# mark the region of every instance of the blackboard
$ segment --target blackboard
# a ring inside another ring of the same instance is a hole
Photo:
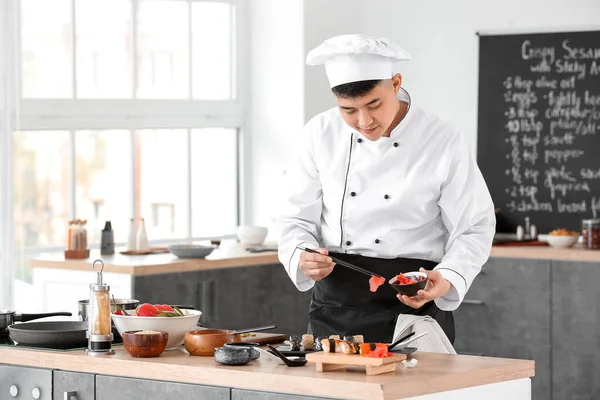
[[[525,226],[525,217],[529,217],[540,233],[546,233],[558,227],[581,231],[581,219],[600,217],[600,31],[496,35],[479,35],[478,153],[477,160],[491,193],[496,208],[501,209],[497,216],[497,232],[515,232],[518,225]]]

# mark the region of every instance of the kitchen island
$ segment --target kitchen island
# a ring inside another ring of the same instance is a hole
[[[400,364],[395,372],[368,377],[363,371],[351,369],[318,373],[313,364],[295,368],[286,367],[262,352],[260,359],[244,366],[225,366],[217,364],[212,357],[192,357],[183,349],[165,352],[158,358],[137,359],[132,357],[121,347],[115,347],[116,355],[90,358],[81,350],[62,352],[24,349],[0,346],[0,398],[8,398],[9,386],[14,385],[28,396],[33,389],[21,375],[39,376],[35,383],[43,395],[40,400],[63,399],[64,393],[74,392],[77,400],[92,398],[99,400],[117,399],[121,400],[148,399],[209,399],[256,400],[260,399],[311,400],[327,398],[340,399],[465,399],[501,399],[522,400],[531,398],[530,379],[534,374],[534,361],[427,353],[415,353],[414,357],[419,361],[415,368],[407,368]],[[47,379],[53,379],[53,386],[42,386],[49,383]],[[46,393],[53,387],[54,398]],[[27,367],[42,368],[36,370]]]
[[[468,292],[460,308],[455,311],[456,331],[455,349],[462,354],[536,360],[536,375],[532,382],[533,400],[568,400],[575,397],[592,400],[600,398],[600,387],[593,375],[600,363],[600,343],[596,339],[600,326],[600,307],[594,307],[600,294],[600,252],[581,248],[559,249],[545,247],[493,247],[490,258]],[[191,303],[203,311],[202,321],[206,326],[237,329],[276,323],[279,331],[288,334],[301,334],[306,332],[310,292],[299,292],[291,282],[275,253],[260,253],[253,256],[222,260],[191,260],[182,263],[170,254],[105,259],[107,267],[113,274],[108,281],[117,292],[119,279],[124,279],[130,294],[143,301],[156,302]],[[45,311],[61,311],[66,303],[54,304],[56,289],[49,290],[53,284],[72,296],[71,304],[75,307],[77,296],[87,299],[92,259],[67,262],[59,257],[40,257],[33,261],[34,275],[45,278],[39,282],[40,292],[48,293]],[[79,279],[77,285],[67,286],[71,280]],[[73,287],[79,288],[79,294],[73,295]],[[579,343],[574,349],[571,343]]]

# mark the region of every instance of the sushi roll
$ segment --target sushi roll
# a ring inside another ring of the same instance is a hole
[[[360,349],[360,344],[354,341],[342,341],[341,344],[341,349],[344,354],[355,354],[359,353]]]
[[[321,342],[322,348],[325,353],[343,353],[342,345],[343,341],[330,338],[326,339],[322,339]]]
[[[290,349],[290,351],[299,351],[300,349],[301,344],[301,340],[300,336],[294,335],[293,335],[289,337]]]
[[[354,341],[359,344],[364,343],[364,339],[363,335],[354,335],[353,338],[354,336]]]
[[[314,336],[311,334],[306,334],[302,335],[302,346],[304,350],[313,350],[314,348]]]
[[[328,338],[321,336],[319,336],[315,338],[314,343],[314,350],[317,351],[322,351],[323,349],[321,341]]]

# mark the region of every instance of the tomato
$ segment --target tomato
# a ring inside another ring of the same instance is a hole
[[[122,309],[118,309],[112,314],[117,315],[123,315],[122,311],[120,310]]]
[[[136,315],[139,316],[155,316],[159,315],[160,311],[153,305],[148,303],[145,303],[137,307],[136,311]]]
[[[174,310],[170,305],[164,304],[155,304],[154,307],[156,307],[159,311],[163,311],[174,312]]]

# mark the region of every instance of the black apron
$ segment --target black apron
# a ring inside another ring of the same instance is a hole
[[[453,312],[441,311],[432,300],[418,309],[407,306],[398,300],[396,291],[386,282],[374,293],[369,291],[369,277],[337,264],[330,275],[319,281],[315,282],[309,312],[309,330],[314,336],[345,335],[363,335],[365,341],[391,343],[398,314],[428,315],[434,318],[444,331],[452,344],[455,336]],[[407,258],[383,259],[351,254],[329,253],[332,256],[364,268],[382,276],[388,280],[399,273],[418,271],[420,267],[430,270],[437,266],[436,262]]]

